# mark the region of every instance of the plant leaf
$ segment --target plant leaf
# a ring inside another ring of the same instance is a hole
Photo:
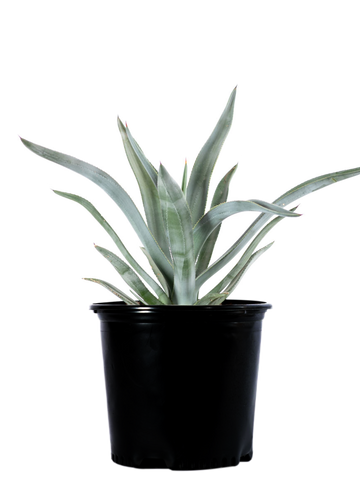
[[[78,277],[83,285],[92,285],[100,291],[104,292],[109,292],[109,291],[115,295],[121,300],[129,305],[138,305],[138,301],[135,300],[127,295],[124,294],[121,290],[110,283],[98,278],[94,277],[87,277],[88,274],[82,273]]]
[[[100,224],[110,236],[121,252],[124,256],[124,257],[138,274],[142,277],[155,292],[162,303],[169,303],[170,300],[160,286],[147,273],[136,261],[131,255],[126,248],[116,233],[109,224],[94,206],[87,200],[79,196],[72,194],[54,190],[54,192],[58,195],[71,200],[83,206]]]
[[[233,117],[234,105],[236,94],[236,87],[230,95],[228,102],[214,130],[196,158],[190,177],[187,190],[187,201],[190,208],[193,224],[194,226],[204,213],[205,209],[211,175],[220,152],[231,126]]]
[[[204,243],[213,230],[223,221],[231,215],[242,212],[249,211],[265,212],[282,216],[296,217],[300,215],[284,209],[276,205],[259,200],[251,200],[247,201],[232,201],[218,205],[207,212],[200,220],[194,228],[194,244],[195,258],[197,257]]]
[[[189,209],[182,191],[178,184],[174,181],[162,164],[159,169],[158,184],[158,189],[164,222],[174,266],[174,288],[173,293],[170,298],[173,303],[180,304],[192,304],[196,302],[195,289],[195,273],[194,250],[191,218]]]
[[[253,243],[240,258],[240,259],[226,276],[215,285],[210,291],[217,293],[226,290],[229,297],[239,284],[248,270],[252,268],[254,264],[258,259],[266,254],[266,252],[270,253],[273,249],[277,247],[277,240],[272,238],[272,242],[265,246],[260,248],[254,252],[252,251]],[[220,299],[220,301],[216,300],[215,304],[218,304],[224,301]],[[207,294],[201,298],[205,298],[209,295]]]
[[[284,194],[274,201],[274,204],[285,206],[290,203],[308,194],[332,184],[360,174],[360,167],[352,169],[345,170],[316,177],[298,185]],[[260,214],[257,218],[237,241],[218,259],[203,272],[196,280],[196,287],[197,291],[207,280],[222,268],[237,255],[237,254],[269,219],[272,216],[268,214]]]
[[[211,291],[205,295],[198,300],[194,305],[220,305],[230,294],[230,292],[216,293],[212,291]]]
[[[142,198],[144,208],[148,226],[153,235],[160,247],[170,261],[170,256],[169,247],[166,241],[166,237],[161,212],[160,202],[157,188],[143,163],[134,149],[128,135],[128,131],[118,117],[118,127],[120,132],[127,157],[131,167],[137,180]],[[143,155],[143,160],[149,163]],[[154,171],[149,167],[152,172]]]
[[[154,186],[157,187],[157,180],[158,174],[156,169],[150,160],[149,160],[144,151],[140,146],[137,140],[133,136],[128,127],[125,127],[124,123],[121,119],[119,114],[115,113],[115,118],[117,127],[124,145],[124,139],[131,146],[130,148],[134,153],[134,154],[140,161],[142,165],[145,169],[148,175],[149,181],[151,180]],[[138,178],[135,172],[134,172],[136,179]]]
[[[166,297],[166,298],[162,297],[164,292],[161,289],[160,296],[156,290],[155,291],[159,296],[159,297],[163,303],[167,304],[171,303],[169,298],[170,294],[166,281],[156,264],[151,257],[146,249],[140,245],[139,246],[140,250],[141,250],[148,260],[149,264],[158,280],[161,284],[165,291]]]
[[[116,255],[108,250],[99,246],[95,246],[96,250],[100,253],[110,262],[117,272],[121,275],[124,280],[143,300],[145,304],[152,305],[158,305],[162,304],[146,287],[140,279],[132,269],[123,261]]]
[[[173,276],[173,271],[171,263],[162,251],[148,228],[136,206],[130,197],[120,185],[110,176],[105,172],[96,167],[69,155],[63,154],[33,143],[21,138],[21,140],[25,146],[38,155],[46,159],[65,167],[82,175],[92,181],[105,191],[115,202],[124,213],[143,244],[148,251],[163,274],[167,282],[172,286]]]
[[[187,164],[187,160],[185,160],[185,164],[183,173],[182,182],[182,191],[185,197],[186,197],[187,185],[187,172],[188,168]]]
[[[221,224],[216,228],[215,228],[209,236],[205,244],[200,251],[196,264],[196,277],[208,267],[212,257],[216,243],[220,233],[221,228]],[[222,203],[226,202],[229,195],[229,186],[232,181],[235,174],[241,162],[239,159],[237,162],[233,164],[228,172],[223,176],[218,185],[215,191],[211,204],[210,209],[211,209]]]

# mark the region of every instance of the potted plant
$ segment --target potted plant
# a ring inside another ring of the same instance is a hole
[[[81,174],[101,187],[116,203],[124,213],[143,244],[142,250],[154,273],[155,279],[133,258],[119,237],[101,214],[88,200],[73,194],[57,191],[56,194],[80,204],[95,218],[111,237],[124,259],[101,246],[94,246],[111,264],[130,287],[130,293],[126,293],[106,281],[94,278],[85,279],[99,284],[114,293],[122,301],[94,304],[90,307],[100,317],[112,454],[112,459],[119,464],[141,468],[201,469],[234,465],[251,459],[254,415],[262,320],[266,311],[271,305],[264,302],[227,299],[250,267],[273,243],[257,249],[264,236],[285,217],[297,217],[296,207],[286,210],[285,206],[316,190],[359,174],[360,168],[326,174],[299,184],[270,203],[261,200],[227,201],[230,182],[236,170],[236,165],[219,181],[208,212],[206,207],[210,178],[224,141],[231,127],[236,93],[234,89],[215,128],[197,157],[188,180],[186,162],[181,185],[177,184],[162,164],[157,172],[131,134],[129,128],[118,119],[118,124],[127,157],[139,185],[146,217],[145,221],[129,195],[113,178],[98,168],[80,160],[21,139],[25,146],[38,155]],[[239,239],[219,258],[210,263],[222,221],[233,215],[245,211],[254,211],[260,214]],[[202,285],[241,252],[240,258],[217,285],[200,298],[199,291]]]

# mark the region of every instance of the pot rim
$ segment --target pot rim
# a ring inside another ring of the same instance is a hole
[[[94,311],[94,313],[101,312],[119,312],[122,308],[126,308],[126,314],[137,313],[165,313],[169,307],[174,308],[175,307],[181,309],[182,313],[198,312],[213,311],[235,313],[242,313],[246,314],[247,311],[252,314],[259,312],[265,313],[265,311],[272,308],[272,305],[264,301],[244,300],[226,300],[220,305],[138,305],[128,305],[124,302],[120,301],[95,303],[90,306],[90,310]]]

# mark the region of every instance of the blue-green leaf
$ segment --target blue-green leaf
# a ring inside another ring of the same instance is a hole
[[[98,245],[94,245],[95,250],[114,268],[117,273],[123,280],[136,294],[139,299],[144,303],[148,305],[163,305],[163,303],[152,294],[142,282],[135,272],[118,256],[106,247],[102,247]],[[165,297],[167,296],[163,294]]]
[[[215,228],[209,236],[203,247],[200,251],[196,264],[196,277],[207,268],[211,260],[213,253],[221,228],[221,224],[216,228]],[[210,209],[215,207],[227,201],[229,193],[229,186],[232,181],[235,174],[240,164],[240,160],[237,160],[226,173],[222,178],[219,183],[215,191],[211,204]]]
[[[186,190],[186,200],[191,209],[193,227],[205,213],[209,192],[209,188],[212,174],[221,152],[230,133],[234,120],[235,104],[239,94],[239,82],[235,82],[232,86],[232,90],[228,98],[226,106],[214,126],[210,134],[201,147],[195,159]]]
[[[339,182],[343,182],[350,179],[359,179],[360,171],[359,166],[342,170],[334,171],[321,175],[317,175],[310,179],[308,179],[283,193],[270,204],[285,208],[299,201],[304,200],[304,197],[308,197],[318,190],[323,189]],[[260,213],[250,224],[245,231],[231,247],[230,247],[214,262],[203,272],[197,276],[195,284],[198,292],[201,287],[207,280],[215,275],[231,261],[240,254],[245,247],[251,242],[261,229],[263,234],[261,238],[264,238],[267,233],[263,228],[273,216],[271,213]],[[273,225],[280,223],[282,220],[275,219]],[[260,236],[258,244],[261,241]]]
[[[164,276],[170,288],[173,286],[173,272],[172,265],[148,228],[134,202],[130,197],[123,186],[97,164],[95,162],[91,163],[59,150],[43,146],[25,139],[23,135],[20,139],[24,146],[34,154],[58,165],[87,179],[104,191],[106,195],[112,199],[119,210],[121,210],[133,228],[141,243],[147,247],[152,258]]]
[[[189,209],[182,191],[178,184],[174,181],[162,164],[159,169],[158,184],[158,188],[165,228],[173,261],[174,271],[174,289],[170,298],[173,303],[180,304],[192,304],[196,302],[195,285],[195,269],[194,250],[191,218]]]
[[[92,285],[98,289],[99,291],[107,293],[110,292],[121,300],[129,305],[138,305],[139,302],[133,298],[129,297],[130,296],[124,294],[121,290],[111,283],[107,282],[107,281],[100,278],[91,276],[87,273],[81,273],[78,278],[83,285]]]
[[[230,216],[237,213],[250,211],[263,212],[274,214],[281,216],[297,217],[300,214],[288,211],[276,205],[259,200],[250,200],[248,201],[232,201],[218,205],[207,212],[200,220],[194,228],[194,243],[195,259],[197,257],[206,240],[213,230],[224,220]]]
[[[139,188],[141,203],[144,207],[146,222],[149,229],[162,250],[170,262],[170,256],[169,247],[165,239],[164,225],[161,219],[159,197],[157,190],[157,172],[155,168],[130,132],[129,128],[125,127],[122,121],[117,114],[115,116],[118,128],[120,132],[126,156],[132,170],[134,174]]]
[[[140,278],[148,284],[154,291],[159,298],[165,303],[164,292],[160,286],[155,281],[142,267],[131,254],[125,244],[124,240],[119,235],[103,213],[101,213],[99,208],[96,204],[89,201],[88,196],[83,194],[73,193],[62,187],[51,187],[48,189],[50,194],[54,199],[53,194],[55,194],[58,200],[68,203],[72,202],[79,205],[84,208],[88,216],[92,217],[95,221],[104,231],[108,235],[110,239],[118,249],[132,269],[138,274]],[[167,284],[160,271],[158,278],[164,289],[168,289]]]

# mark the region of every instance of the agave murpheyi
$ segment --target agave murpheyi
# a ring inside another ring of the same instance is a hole
[[[259,243],[268,232],[285,217],[297,216],[296,207],[288,211],[283,207],[316,190],[353,176],[360,174],[360,168],[331,173],[314,178],[296,186],[271,203],[258,200],[240,201],[227,201],[230,182],[236,169],[236,164],[222,179],[215,190],[210,209],[205,213],[210,178],[224,141],[231,127],[236,93],[236,87],[231,94],[226,106],[216,126],[197,157],[188,180],[186,162],[181,186],[176,183],[162,164],[157,171],[147,158],[131,134],[129,128],[118,119],[118,124],[127,157],[139,185],[146,218],[146,222],[131,198],[113,178],[98,168],[80,160],[21,139],[25,146],[38,155],[87,177],[104,190],[116,203],[124,213],[143,244],[142,250],[158,280],[151,277],[131,255],[113,229],[100,213],[88,200],[73,194],[57,191],[55,193],[78,203],[87,209],[109,234],[123,256],[124,260],[108,250],[99,246],[95,247],[113,266],[130,287],[133,298],[107,282],[93,278],[85,279],[102,285],[128,304],[168,305],[175,304],[220,305],[236,287],[244,274],[256,259],[269,248],[273,243],[256,250]],[[252,210],[261,213],[239,239],[219,258],[210,264],[212,253],[223,220],[236,213]],[[240,252],[249,244],[237,263],[217,285],[200,299],[198,290],[208,279],[222,268]]]

